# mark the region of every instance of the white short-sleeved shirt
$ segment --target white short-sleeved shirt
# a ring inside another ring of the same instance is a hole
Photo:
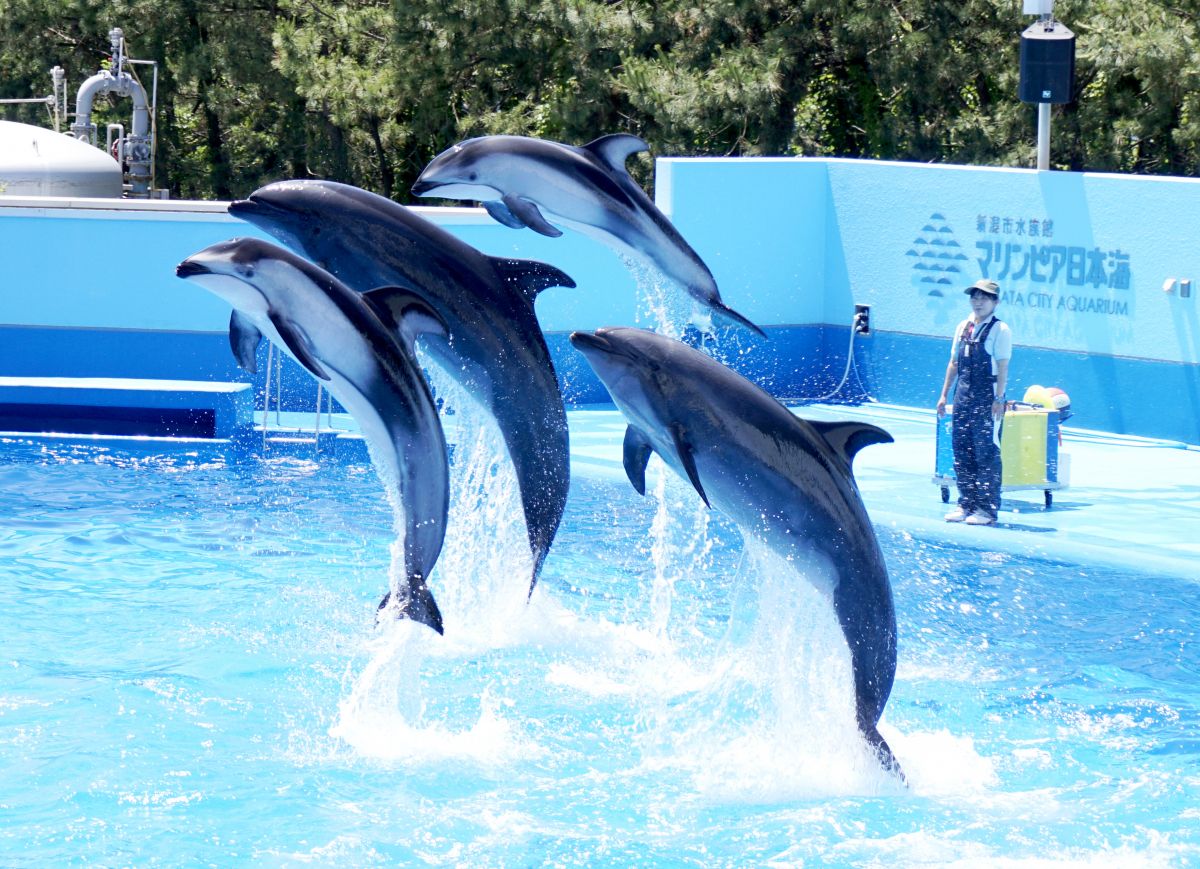
[[[997,374],[996,361],[1011,359],[1012,353],[1012,335],[1007,323],[998,319],[989,332],[984,342],[984,350],[989,354],[991,361],[992,373]],[[971,319],[967,318],[957,326],[954,337],[951,350],[951,360],[956,361],[958,357],[959,347],[965,329]],[[989,320],[994,319],[993,314],[975,326],[976,331],[983,329]]]

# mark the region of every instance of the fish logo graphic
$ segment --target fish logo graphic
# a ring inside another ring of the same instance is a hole
[[[943,215],[939,213],[932,213],[904,255],[912,260],[912,285],[923,296],[939,298],[945,297],[947,289],[964,285],[963,268],[968,258],[955,238],[953,230]]]

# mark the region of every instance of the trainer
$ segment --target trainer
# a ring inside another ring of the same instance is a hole
[[[996,282],[984,279],[967,288],[972,314],[957,326],[943,386],[936,408],[939,418],[945,415],[949,390],[956,380],[953,404],[952,439],[958,506],[945,516],[946,521],[980,525],[995,525],[1000,507],[1002,469],[997,424],[1003,415],[1009,363],[1012,353],[1012,339],[1009,327],[994,316],[994,312],[1000,300],[1000,289]]]

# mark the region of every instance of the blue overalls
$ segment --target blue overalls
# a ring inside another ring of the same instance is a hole
[[[954,395],[952,422],[952,444],[959,506],[968,514],[981,511],[993,518],[997,517],[1000,504],[1002,467],[1000,450],[994,439],[994,419],[992,413],[995,377],[992,371],[992,359],[985,349],[986,338],[997,320],[994,316],[981,328],[977,328],[970,338],[961,338],[957,358],[957,383]]]

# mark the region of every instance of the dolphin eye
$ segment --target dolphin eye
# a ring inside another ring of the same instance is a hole
[[[237,270],[244,278],[253,278],[256,270],[253,264],[245,263],[247,264],[240,264]]]
[[[478,181],[478,173],[474,171],[469,173],[468,179],[471,181]]]

